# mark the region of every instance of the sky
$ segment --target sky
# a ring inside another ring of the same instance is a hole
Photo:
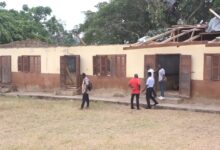
[[[6,8],[6,9],[10,9],[21,10],[23,5],[23,4],[27,4],[29,7],[42,6],[47,6],[51,8],[52,10],[52,15],[55,15],[57,19],[63,20],[62,21],[62,23],[64,23],[67,30],[73,29],[74,26],[84,22],[85,18],[85,16],[83,13],[83,11],[89,10],[96,11],[96,9],[94,6],[100,2],[107,1],[107,2],[110,0],[0,0],[1,1],[5,1],[7,5]]]

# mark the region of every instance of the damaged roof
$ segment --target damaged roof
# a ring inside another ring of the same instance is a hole
[[[205,32],[208,27],[208,25],[206,24],[202,24],[200,25],[175,25],[170,28],[168,28],[166,32],[159,34],[153,37],[149,37],[143,41],[141,43],[140,41],[136,43],[124,48],[125,49],[133,49],[147,47],[155,47],[170,46],[174,46],[192,44],[211,43],[220,43],[220,31]]]

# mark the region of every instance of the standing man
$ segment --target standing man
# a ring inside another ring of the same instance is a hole
[[[134,97],[136,97],[136,103],[137,109],[141,109],[139,107],[139,102],[140,88],[140,81],[138,77],[138,74],[136,74],[135,73],[134,78],[132,78],[129,82],[129,86],[131,89],[131,109],[134,109],[133,102]]]
[[[165,83],[166,78],[165,75],[165,70],[159,63],[158,65],[158,70],[159,68],[158,73],[158,78],[160,89],[160,95],[161,93],[160,97],[157,97],[161,100],[165,99],[164,98]]]
[[[148,72],[148,77],[146,83],[145,89],[142,90],[142,92],[146,90],[146,95],[147,105],[146,109],[151,109],[150,100],[151,98],[153,100],[155,104],[153,105],[157,105],[158,103],[152,95],[154,84],[154,80],[152,76],[151,72]]]
[[[89,82],[90,82],[88,78],[85,73],[82,73],[82,80],[83,78],[82,85],[82,100],[81,109],[85,108],[84,107],[85,101],[87,104],[86,108],[89,108],[89,94],[88,93],[89,89],[88,91]]]
[[[150,72],[151,72],[151,76],[153,79],[155,84],[154,70],[155,69],[152,69],[148,64],[147,69],[147,73]],[[151,95],[155,97],[153,98],[156,98],[156,93],[154,89],[154,87],[152,93],[154,95]]]

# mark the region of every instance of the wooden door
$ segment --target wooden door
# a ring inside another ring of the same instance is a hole
[[[191,57],[190,55],[181,55],[180,58],[180,65],[179,82],[179,93],[181,97],[190,98],[191,94],[191,66],[192,62]]]
[[[75,55],[76,61],[76,65],[75,63],[76,67],[76,86],[79,87],[81,86],[81,81],[80,68],[80,56],[79,55]]]
[[[65,87],[65,79],[66,75],[64,74],[66,74],[65,69],[66,64],[65,63],[65,56],[60,56],[60,85],[61,87]]]
[[[79,87],[80,85],[80,56],[78,55],[72,55],[70,56],[61,56],[60,59],[60,83],[61,87],[71,86],[74,87]]]
[[[148,77],[147,76],[147,66],[149,66],[154,69],[156,68],[156,55],[145,55],[144,62],[144,78]]]
[[[0,74],[1,79],[1,83],[2,83],[6,84],[11,83],[11,56],[1,56],[0,63],[1,64],[0,66],[0,70],[1,76]]]

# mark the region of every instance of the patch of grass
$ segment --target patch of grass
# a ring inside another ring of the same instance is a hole
[[[28,98],[14,98],[0,97],[0,149],[31,149],[35,150],[42,149],[83,149],[95,150],[99,149],[116,150],[153,149],[220,149],[219,140],[220,142],[220,118],[218,114],[211,114],[179,111],[159,110],[147,110],[143,108],[139,111],[129,109],[129,106],[98,102],[91,102],[90,109],[79,110],[81,101],[51,101]]]

